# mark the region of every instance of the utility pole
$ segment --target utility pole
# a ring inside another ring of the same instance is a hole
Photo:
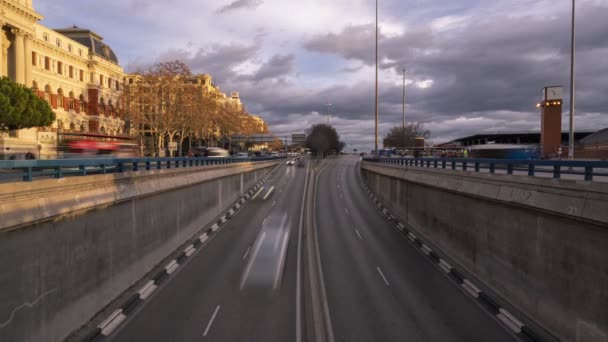
[[[571,62],[570,85],[570,106],[569,129],[569,144],[568,155],[570,160],[574,160],[574,122],[575,100],[575,0],[572,0],[572,15],[571,38]]]
[[[378,150],[378,123],[379,115],[378,92],[378,0],[376,0],[376,9],[375,32],[375,154],[377,158],[379,157]]]
[[[406,71],[407,70],[403,69],[403,112],[402,133],[402,153],[404,153],[405,147],[405,140],[406,120],[406,113],[405,96],[406,76]]]

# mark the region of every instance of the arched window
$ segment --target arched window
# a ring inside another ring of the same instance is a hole
[[[70,90],[69,97],[69,108],[70,110],[74,110],[75,109],[74,106],[75,101],[74,97],[74,93],[71,91]]]
[[[85,113],[85,102],[86,102],[85,98],[83,94],[82,93],[79,97],[80,105],[80,112]]]
[[[52,90],[50,86],[50,85],[47,84],[45,87],[45,91],[44,98],[47,103],[51,104],[51,98]]]
[[[32,90],[37,91],[38,91],[39,87],[38,88],[38,83],[35,81],[33,81],[32,88]]]
[[[107,133],[106,132],[106,130],[104,126],[103,125],[100,129],[100,132],[103,134]]]
[[[57,106],[63,108],[64,106],[64,94],[62,89],[60,87],[57,92]]]
[[[80,127],[80,132],[84,132],[85,130],[85,128],[83,124],[81,124]]]
[[[74,132],[76,128],[74,123],[70,123],[70,131]]]

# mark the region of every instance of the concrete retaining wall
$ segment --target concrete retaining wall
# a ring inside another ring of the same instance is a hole
[[[218,215],[272,168],[277,162],[262,162],[235,165],[163,170],[116,175],[104,175],[43,180],[30,183],[0,184],[0,314],[0,341],[61,341],[73,330],[80,326]]]
[[[454,171],[396,167],[363,162],[362,171],[368,185],[387,207],[399,215],[422,235],[446,253],[495,292],[564,341],[590,342],[607,342],[608,336],[608,184],[557,180],[518,176],[479,174]]]

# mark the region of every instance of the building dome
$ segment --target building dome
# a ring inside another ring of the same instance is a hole
[[[117,64],[118,62],[116,55],[109,45],[105,44],[102,37],[90,30],[77,27],[78,26],[73,26],[73,27],[61,29],[55,29],[55,31],[89,48],[90,53]]]

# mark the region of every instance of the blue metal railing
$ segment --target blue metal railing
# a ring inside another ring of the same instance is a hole
[[[552,173],[552,178],[557,179],[562,178],[562,174],[578,175],[582,175],[585,181],[593,181],[594,176],[608,176],[608,161],[548,160],[522,160],[500,159],[466,158],[364,158],[365,161],[391,165],[422,167],[469,171],[496,173],[496,170],[506,170],[506,174],[512,175],[516,171],[526,171],[528,176],[534,176],[538,173]]]
[[[175,158],[104,158],[82,159],[38,160],[0,160],[0,180],[22,179],[24,181],[31,181],[36,177],[45,177],[62,178],[66,176],[85,176],[89,174],[95,174],[118,173],[130,171],[192,167],[210,165],[221,165],[248,162],[256,162],[282,159],[282,157],[229,158],[173,157]]]

